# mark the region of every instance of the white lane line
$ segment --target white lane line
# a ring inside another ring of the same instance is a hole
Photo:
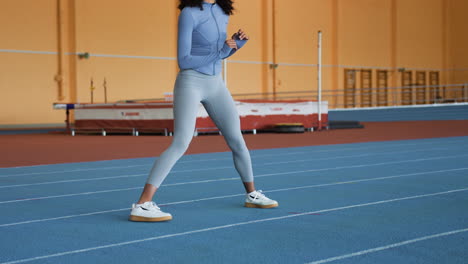
[[[140,165],[117,166],[105,167],[93,168],[83,169],[63,170],[59,171],[39,172],[28,173],[16,174],[4,175],[0,175],[0,178],[12,177],[34,175],[55,174],[86,171],[100,170],[123,169],[127,168],[144,167],[151,167],[153,164],[142,164]],[[178,164],[198,162],[211,161],[228,160],[232,160],[232,157],[225,158],[221,158],[205,159],[198,160],[178,161]],[[283,154],[271,154],[259,155],[251,156],[255,158],[260,157],[266,157],[282,155],[291,155],[304,154],[308,152],[290,152]]]
[[[0,49],[0,52],[11,53],[17,53],[34,54],[39,54],[54,55],[58,54],[58,52],[52,51],[42,51],[26,50],[22,50],[4,49]]]
[[[138,167],[150,167],[152,164],[143,164],[141,165],[115,166],[109,167],[105,167],[82,169],[65,170],[57,171],[42,172],[24,173],[18,174],[0,175],[0,178],[20,176],[36,175],[51,174],[56,174],[73,172],[88,171],[97,170],[120,169]],[[376,149],[374,148],[382,149],[382,146],[367,146],[363,147],[358,147],[344,148],[329,150],[316,150],[296,152],[281,153],[271,154],[264,154],[252,155],[252,158],[257,158],[273,156],[284,156],[302,154],[318,153],[327,152],[340,152],[350,150],[357,150]],[[434,142],[421,142],[419,143],[407,143],[395,144],[388,146],[383,147],[415,146],[434,145]],[[201,162],[206,161],[229,160],[233,157],[229,157],[227,158],[204,159],[198,160],[178,161],[178,164],[182,163]],[[17,167],[18,169],[31,167],[44,166],[51,166],[50,164],[48,165],[39,165],[33,166]],[[444,145],[454,143],[459,144],[464,142],[451,141],[449,142],[444,142]],[[0,168],[0,172],[3,169],[13,169],[11,168]]]
[[[15,200],[1,201],[0,204],[5,204],[9,203],[22,202],[37,200],[60,198],[76,196],[91,195],[105,193],[122,191],[126,191],[138,189],[142,189],[142,187],[131,187],[133,188],[128,188],[116,189],[106,190],[91,192],[76,193],[61,195],[48,196],[38,197],[19,199]]]
[[[363,182],[376,181],[388,179],[400,178],[421,175],[423,175],[439,173],[443,173],[455,171],[459,171],[468,170],[468,166],[467,168],[460,168],[444,170],[434,171],[420,172],[416,173],[404,174],[388,176],[372,178],[368,178],[357,180],[346,181],[330,183],[313,185],[295,187],[291,188],[280,189],[272,190],[268,191],[268,193],[272,192],[276,192],[294,190],[310,188],[322,187],[329,186],[337,185],[350,184]]]
[[[69,183],[87,181],[93,181],[113,179],[122,178],[139,177],[144,176],[148,176],[148,174],[136,174],[132,175],[110,176],[109,177],[87,178],[68,180],[52,181],[48,182],[32,183],[26,184],[6,185],[0,186],[0,189],[6,188],[23,187],[30,186],[45,185],[63,183]],[[226,166],[224,167],[216,167],[200,169],[181,170],[177,170],[171,171],[171,174],[175,173],[186,172],[202,171],[222,169],[233,169],[233,166]],[[330,158],[326,158],[312,159],[302,160],[302,162],[307,161],[328,160],[352,157],[359,157],[368,156],[372,154],[364,154],[362,155],[338,156]],[[264,163],[255,165],[255,167],[264,166],[268,165],[277,164],[275,163]],[[289,162],[278,162],[282,164]],[[300,162],[298,161],[290,161],[293,162]]]
[[[372,181],[376,181],[388,179],[407,177],[419,175],[423,175],[456,171],[468,170],[468,168],[455,168],[457,169],[452,169],[435,171],[431,171],[415,173],[397,175],[374,178],[369,178],[357,180],[328,183],[303,186],[271,190],[265,191],[265,193],[278,192],[294,190],[303,189],[322,187],[338,185],[349,184]],[[122,209],[117,209],[73,215],[42,219],[31,220],[4,224],[0,224],[0,227],[3,227],[42,222],[57,220],[70,218],[108,213],[127,210],[130,210],[130,208],[120,208]],[[242,196],[246,194],[234,194],[232,195],[220,196],[181,201],[158,204],[161,206],[181,204],[203,201]]]
[[[385,155],[400,154],[407,153],[422,152],[426,152],[440,150],[452,150],[449,148],[430,148],[432,149],[417,150],[397,151],[392,152],[374,153],[356,155],[340,156],[331,157],[327,158],[318,158],[320,159],[314,158],[306,159],[289,161],[279,162],[264,163],[260,165],[264,165],[283,164],[292,163],[297,163],[310,161],[323,160],[330,160],[342,158],[357,157],[375,156],[380,155]]]
[[[310,152],[304,151],[298,151],[296,152],[289,152],[282,154],[284,153],[266,154],[252,154],[251,152],[251,158],[255,158],[272,157],[276,157],[280,155],[290,155],[305,154]],[[210,161],[229,160],[233,160],[232,155],[229,155],[229,157],[223,158],[217,158],[198,160],[188,160],[182,161],[179,163],[190,163],[202,161]],[[228,154],[231,152],[223,152]]]
[[[152,163],[147,164],[122,166],[101,167],[97,168],[80,169],[66,170],[57,171],[43,172],[38,172],[18,174],[4,175],[0,175],[0,178],[13,177],[17,176],[40,175],[56,174],[74,172],[87,171],[100,170],[123,169],[127,168],[144,167],[151,167]],[[232,160],[232,157],[225,158],[221,158],[205,159],[196,160],[178,161],[177,164],[189,163],[198,162],[213,161],[228,160]],[[284,155],[291,155],[304,154],[309,152],[290,152],[283,154],[268,154],[251,156],[254,158],[260,158],[273,156]],[[192,170],[186,170],[184,171],[178,171],[176,172],[194,171]],[[49,166],[47,165],[38,165],[41,166]],[[49,165],[54,165],[53,163]],[[24,167],[19,167],[22,168]]]
[[[336,167],[332,168],[314,169],[309,170],[293,171],[278,173],[264,174],[256,175],[255,178],[289,174],[295,174],[309,172],[336,170],[355,168],[368,167],[384,165],[416,162],[433,160],[437,160],[457,157],[461,157],[468,156],[468,154],[464,155],[445,156],[431,158],[399,161],[378,163],[347,166]],[[48,196],[36,197],[20,199],[12,200],[0,201],[0,204],[12,203],[29,201],[68,197],[86,195],[114,192],[140,189],[143,187],[132,187],[130,188],[114,189],[91,192],[76,193],[61,195]],[[174,186],[192,184],[196,184],[213,182],[235,180],[239,180],[239,177],[233,177],[231,178],[225,178],[209,180],[186,182],[167,184],[161,186]]]
[[[383,155],[399,154],[406,153],[423,152],[439,150],[450,150],[447,148],[430,148],[432,149],[421,150],[417,150],[401,151],[370,154],[349,155],[343,156],[338,156],[323,158],[313,158],[298,160],[279,162],[270,162],[266,163],[254,164],[254,167],[259,167],[263,166],[281,164],[296,163],[313,161],[332,160],[344,158],[350,158]],[[51,181],[47,182],[31,183],[20,184],[10,185],[1,185],[0,189],[8,188],[12,188],[32,186],[44,185],[64,183],[72,183],[88,181],[94,181],[114,179],[122,178],[126,178],[148,176],[148,174],[136,174],[132,175],[127,175],[113,176],[93,178],[82,178],[69,180]],[[205,171],[223,169],[233,169],[233,166],[225,166],[223,167],[215,167],[199,169],[178,170],[170,171],[171,175],[175,173],[191,172],[198,171]]]
[[[130,210],[131,208],[129,207],[127,208],[115,209],[88,213],[72,215],[58,217],[43,219],[32,220],[12,223],[4,224],[0,224],[0,227],[5,227],[26,224],[50,221],[65,219],[78,217],[94,215],[110,213],[114,212]],[[234,194],[232,195],[221,196],[202,198],[198,199],[181,201],[165,203],[163,204],[158,204],[159,206],[163,206],[180,204],[191,203],[195,202],[211,200],[227,198],[246,195],[244,194]]]
[[[6,185],[0,186],[0,189],[4,188],[23,187],[27,186],[44,185],[62,183],[78,182],[87,181],[91,181],[104,180],[120,178],[128,178],[135,177],[148,176],[148,172],[144,174],[123,175],[117,176],[102,177],[94,178],[84,178],[69,180],[64,180],[47,182],[43,182],[27,184]],[[223,169],[231,169],[235,167],[231,166],[225,166],[223,167],[215,167],[200,169],[177,170],[171,171],[171,174],[176,173],[188,172],[201,171],[205,171]]]
[[[373,253],[398,247],[426,240],[447,236],[465,232],[468,232],[468,228],[460,229],[442,233],[421,237],[396,243],[370,249],[360,251],[349,254],[339,256],[325,259],[311,262],[307,264],[320,264],[327,263],[339,260],[341,260],[357,256]]]
[[[291,214],[283,216],[261,219],[224,225],[201,229],[199,229],[183,232],[151,237],[147,238],[116,243],[96,247],[92,247],[75,250],[67,251],[46,255],[10,261],[1,263],[0,264],[15,264],[47,259],[57,257],[68,255],[81,253],[103,249],[123,246],[133,244],[157,240],[169,238],[189,235],[193,234],[218,230],[264,222],[280,220],[298,217],[313,214],[330,212],[376,205],[401,201],[428,197],[467,191],[468,187],[467,188],[459,189],[441,192],[419,195],[398,198],[373,202],[352,205],[314,211],[306,212],[298,214]]]
[[[139,177],[144,176],[148,176],[148,174],[136,174],[132,175],[110,176],[109,177],[87,178],[76,179],[70,180],[65,180],[45,182],[35,183],[22,184],[10,185],[4,185],[0,186],[0,189],[6,188],[21,187],[41,185],[55,184],[62,183],[69,183],[87,181],[93,181],[113,179],[122,178]],[[204,171],[222,169],[233,169],[233,166],[225,166],[223,167],[215,167],[200,169],[178,170],[171,171],[170,174],[185,172]],[[311,159],[303,160],[301,161],[322,160],[327,160],[343,158],[354,157],[359,157],[368,156],[371,154],[364,154],[362,155],[358,155],[340,156],[329,158],[325,158]],[[261,164],[256,164],[255,167],[263,166],[268,165],[275,164],[277,163],[263,163]],[[287,162],[278,162],[281,163],[289,163]],[[293,162],[299,162],[297,161],[290,161]]]
[[[78,165],[80,164],[85,165],[89,163],[94,163],[114,161],[125,161],[135,159],[153,159],[151,163],[136,165],[128,165],[131,166],[151,166],[154,162],[154,160],[159,157],[132,158],[115,159],[83,162],[65,163],[37,165],[23,166],[12,167],[0,168],[0,171],[5,170],[20,169],[42,167],[46,166],[65,165]],[[176,163],[189,163],[203,161],[231,160],[232,156],[224,158],[200,159],[184,160],[184,158]],[[252,158],[262,157],[277,156],[281,154],[277,153],[275,154],[252,154]],[[4,175],[0,177],[22,176],[27,175],[35,175],[30,173],[23,173],[25,174]],[[298,152],[288,152],[286,155],[304,154],[309,152],[303,151]],[[65,171],[52,171],[48,172],[41,172],[41,174],[52,173],[59,173]],[[90,168],[93,169],[100,169],[115,168],[117,167],[101,167],[97,168]],[[229,154],[229,152],[217,152],[221,154]],[[202,155],[203,153],[199,154],[191,154],[183,157],[194,155]],[[118,166],[117,168],[125,168],[129,166]],[[285,148],[277,148],[272,150],[276,151]],[[214,154],[215,152],[213,152],[208,154]],[[322,151],[317,152],[323,152]]]
[[[63,183],[70,183],[77,182],[92,181],[105,180],[110,179],[127,178],[136,177],[147,176],[147,174],[135,174],[133,175],[127,175],[115,176],[103,177],[93,178],[85,179],[87,178],[81,179],[65,180],[57,181],[45,182],[28,184],[24,184],[8,185],[0,186],[0,189],[6,188],[21,187],[31,186],[44,185],[54,184]]]
[[[156,158],[159,158],[156,156],[154,157],[132,158],[111,159],[109,160],[103,160],[83,162],[65,163],[51,164],[47,164],[24,166],[10,167],[0,168],[0,171],[5,170],[19,169],[32,168],[36,168],[48,166],[63,165],[81,165],[79,164],[85,165],[89,163],[96,163],[114,161],[126,161],[134,159],[153,159],[151,163],[136,165],[134,166],[151,166]],[[177,163],[187,163],[203,161],[207,161],[226,160],[232,159],[232,157],[228,157],[226,158],[199,159],[187,160],[183,158]],[[279,155],[278,153],[276,154],[252,154],[252,157],[262,157],[275,156]],[[3,176],[7,177],[14,176],[31,175],[28,173],[23,174],[5,175]],[[308,152],[302,151],[300,152],[294,152],[288,153],[288,155],[293,154],[303,154]],[[213,152],[207,154],[214,154],[216,153],[223,154],[229,154],[229,152]],[[208,153],[202,153],[198,154],[190,154],[183,157],[189,156],[206,154]],[[99,167],[99,169],[111,168],[113,167]],[[277,148],[271,150],[278,150],[284,148]],[[56,171],[59,173],[64,171]],[[43,173],[49,173],[47,172],[40,172]],[[50,172],[55,172],[54,170]],[[126,166],[122,167],[125,168]]]
[[[255,178],[262,177],[266,177],[279,175],[290,174],[309,172],[326,171],[333,170],[337,170],[355,168],[368,167],[384,165],[396,164],[407,163],[424,161],[433,160],[447,159],[448,158],[461,157],[468,156],[468,154],[466,155],[445,156],[423,159],[418,159],[401,161],[387,162],[380,163],[366,164],[355,165],[349,166],[345,166],[330,168],[319,169],[315,169],[299,171],[295,171],[279,173],[268,174],[256,175]]]
[[[21,176],[35,175],[54,174],[67,173],[74,172],[89,171],[102,170],[121,169],[129,168],[142,167],[149,167],[151,166],[147,164],[145,165],[139,165],[119,166],[110,167],[94,168],[84,169],[66,170],[60,171],[44,172],[26,173],[22,174],[4,175],[0,176],[0,178],[12,177]],[[200,161],[204,161],[206,160],[202,160]]]
[[[130,165],[128,166],[118,166],[106,167],[96,168],[80,169],[68,170],[54,171],[40,172],[26,173],[18,174],[0,175],[0,178],[12,177],[23,176],[34,175],[51,174],[68,173],[72,172],[87,171],[100,170],[117,169],[128,168],[144,166],[149,166],[147,165]]]

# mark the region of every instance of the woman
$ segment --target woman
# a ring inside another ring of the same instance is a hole
[[[130,219],[132,221],[154,222],[172,220],[171,214],[163,212],[152,200],[155,193],[176,162],[185,152],[193,136],[199,104],[202,103],[211,118],[220,130],[233,153],[234,164],[242,179],[246,192],[245,207],[270,208],[279,206],[277,202],[268,198],[259,191],[255,190],[250,156],[240,130],[240,120],[234,102],[221,77],[221,60],[227,58],[232,55],[246,43],[249,38],[241,29],[226,41],[226,29],[229,17],[233,12],[233,0],[181,0],[178,8],[182,10],[179,17],[178,32],[178,62],[180,70],[174,87],[174,108],[175,130],[173,141],[171,145],[154,164],[140,198],[137,204],[133,204]]]

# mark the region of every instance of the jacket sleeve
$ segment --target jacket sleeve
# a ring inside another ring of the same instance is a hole
[[[236,51],[243,47],[247,42],[249,40],[240,40],[236,39],[237,49],[232,49],[228,52],[226,52],[222,53],[221,58],[224,59],[228,58],[234,54],[236,53]],[[225,42],[224,46],[228,46],[226,47],[230,48],[229,47]],[[224,49],[224,47],[223,46],[223,51]]]
[[[192,33],[194,28],[194,24],[192,15],[189,9],[183,9],[179,16],[178,29],[178,64],[180,69],[190,69],[197,68],[215,61],[221,59],[221,54],[227,53],[231,50],[229,46],[225,47],[220,51],[214,51],[208,55],[202,56],[195,56],[191,55],[192,45]]]

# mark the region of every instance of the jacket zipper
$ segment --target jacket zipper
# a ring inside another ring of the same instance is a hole
[[[215,16],[213,12],[213,9],[214,5],[212,5],[211,8],[211,13],[215,22],[217,28],[218,36],[217,42],[216,45],[217,49],[216,51],[220,50],[219,49],[220,32],[218,24]],[[214,62],[213,65],[213,75],[215,75],[215,70],[216,62]]]

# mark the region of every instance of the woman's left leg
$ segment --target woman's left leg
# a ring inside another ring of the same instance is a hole
[[[251,192],[255,189],[253,185],[253,173],[250,155],[241,132],[240,123],[240,119],[234,102],[229,92],[222,81],[217,83],[218,87],[206,98],[201,101],[209,115],[221,132],[231,150],[232,150],[235,167],[245,185],[247,192]]]
[[[241,178],[247,193],[245,206],[249,207],[268,208],[279,206],[277,202],[268,198],[259,191],[255,190],[253,175],[252,165],[249,151],[242,136],[240,124],[240,118],[233,100],[222,79],[219,79],[217,86],[207,97],[202,100],[202,103],[210,116],[222,133],[228,145],[232,151],[235,167]]]

